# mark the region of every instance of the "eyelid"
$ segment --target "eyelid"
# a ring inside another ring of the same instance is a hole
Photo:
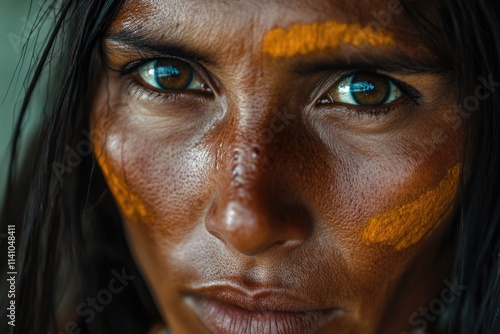
[[[389,79],[407,96],[411,99],[419,106],[420,104],[419,100],[422,98],[422,94],[416,89],[403,81],[397,79],[388,75],[382,74],[380,74],[385,76]]]
[[[167,96],[189,94],[198,96],[196,97],[206,96],[214,96],[216,86],[202,65],[194,61],[181,57],[170,55],[164,55],[157,57],[146,57],[139,59],[130,61],[124,65],[117,69],[112,70],[117,72],[119,76],[124,77],[131,76],[129,84],[131,86],[140,86],[142,92],[150,93],[147,95],[156,95],[156,97],[164,96],[166,100],[171,99]],[[139,74],[139,68],[155,61],[167,60],[171,60],[173,59],[184,62],[193,68],[194,74],[196,76],[206,85],[207,90],[195,89],[164,90],[153,87],[142,79]]]
[[[126,75],[130,74],[135,71],[140,67],[154,61],[166,60],[170,59],[174,59],[182,61],[188,64],[193,67],[195,71],[201,75],[203,71],[200,71],[200,66],[195,63],[184,58],[179,57],[175,56],[160,56],[158,57],[146,57],[136,60],[131,61],[119,68],[114,70],[121,75]]]
[[[375,70],[354,69],[343,72],[338,72],[336,71],[327,76],[320,82],[315,90],[311,93],[311,97],[309,102],[313,105],[316,105],[317,103],[327,92],[335,87],[344,80],[350,77],[359,73],[370,73],[384,77],[389,80],[393,82],[396,87],[401,90],[401,92],[419,106],[420,104],[419,100],[420,100],[422,96],[420,92],[416,89],[408,84],[388,74]]]

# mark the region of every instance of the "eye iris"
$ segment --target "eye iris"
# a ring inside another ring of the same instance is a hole
[[[179,90],[187,88],[193,79],[194,71],[190,65],[182,61],[173,59],[175,60],[158,60],[155,65],[155,78],[158,84],[164,89]]]
[[[391,89],[390,81],[382,76],[370,74],[357,74],[352,77],[350,85],[350,90],[352,98],[360,105],[371,106],[376,106],[384,104],[389,97]]]

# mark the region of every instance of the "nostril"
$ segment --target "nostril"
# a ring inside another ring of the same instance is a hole
[[[230,199],[226,197],[226,201],[220,198],[214,201],[207,214],[205,225],[208,232],[221,241],[225,246],[248,256],[254,256],[266,250],[275,248],[288,249],[299,247],[308,237],[310,233],[310,219],[305,219],[304,215],[298,214],[301,210],[295,207],[286,207],[273,201],[275,205],[271,207],[267,204],[271,203],[263,199],[253,199],[238,197]]]

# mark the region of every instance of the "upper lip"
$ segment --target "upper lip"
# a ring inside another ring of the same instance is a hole
[[[295,293],[287,289],[271,287],[261,287],[257,289],[251,289],[227,280],[226,282],[219,282],[203,284],[192,288],[187,294],[196,297],[202,297],[237,306],[248,311],[267,312],[298,312],[327,311],[339,308],[330,307],[323,305],[316,301],[314,301],[307,297]]]

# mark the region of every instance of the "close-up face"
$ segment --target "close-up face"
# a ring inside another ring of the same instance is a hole
[[[448,274],[451,250],[448,238],[462,163],[462,120],[456,113],[457,98],[452,77],[421,37],[398,1],[276,0],[130,0],[121,8],[102,41],[102,57],[94,57],[97,81],[90,118],[94,144],[94,153],[121,214],[129,245],[167,327],[175,334],[192,333],[397,333],[410,328],[409,317],[438,295]]]

